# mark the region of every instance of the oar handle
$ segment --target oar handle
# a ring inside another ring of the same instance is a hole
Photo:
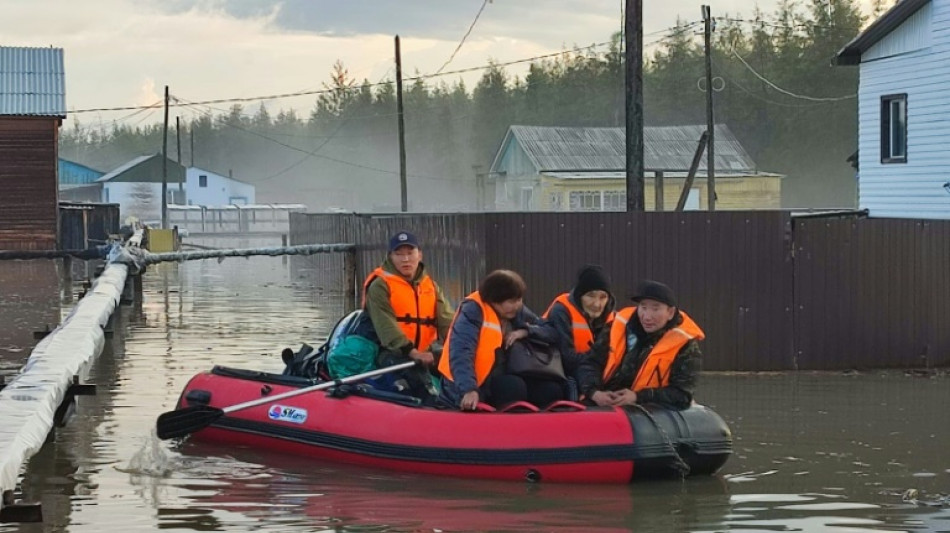
[[[399,370],[410,368],[419,364],[415,361],[407,362],[389,366],[331,381],[326,382],[316,385],[261,398],[222,408],[222,413],[229,413],[247,408],[265,404],[308,393],[332,388],[344,384],[359,381]]]

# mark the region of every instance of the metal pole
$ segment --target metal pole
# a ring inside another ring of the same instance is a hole
[[[407,212],[408,208],[406,162],[405,137],[402,80],[401,58],[399,37],[398,34],[395,38],[396,85],[396,92],[398,124],[398,133],[400,176],[401,208],[401,212]]]
[[[625,57],[625,67],[626,153],[626,211],[644,211],[644,163],[643,110],[642,43],[643,39],[642,20],[642,0],[626,0],[625,35],[626,52]]]
[[[357,251],[354,249],[344,252],[344,312],[349,313],[356,309],[357,302],[356,299],[356,283],[357,261]]]
[[[194,168],[195,144],[195,124],[193,119],[192,121],[190,133],[190,166]]]
[[[182,162],[181,153],[180,117],[176,116],[176,130],[177,152],[177,161],[181,166]],[[180,180],[179,185],[179,202],[184,204],[183,194],[184,196],[184,182]]]
[[[707,187],[708,197],[707,202],[709,211],[714,211],[716,202],[715,181],[714,121],[713,106],[713,93],[711,59],[711,43],[712,21],[710,7],[706,5],[702,5],[702,13],[704,24],[705,62],[707,122],[708,137],[707,142]]]
[[[162,166],[161,211],[161,228],[165,230],[168,226],[167,199],[167,147],[168,133],[169,111],[169,89],[167,85],[165,86],[164,107],[164,125],[163,129]]]

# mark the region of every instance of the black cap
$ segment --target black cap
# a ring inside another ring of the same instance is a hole
[[[389,252],[391,253],[401,246],[409,245],[415,248],[419,248],[419,244],[415,235],[406,231],[400,231],[394,235],[390,240],[389,247]]]
[[[577,281],[574,288],[574,297],[578,299],[585,294],[592,291],[599,290],[610,292],[610,278],[599,265],[586,265],[579,271]]]
[[[635,302],[639,303],[640,301],[648,299],[660,302],[672,307],[677,307],[675,295],[670,287],[660,282],[649,280],[643,280],[638,286],[634,296],[631,299]]]

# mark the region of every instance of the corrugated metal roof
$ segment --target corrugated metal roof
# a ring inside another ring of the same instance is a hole
[[[155,157],[159,157],[161,154],[148,155],[140,156],[120,166],[106,174],[96,180],[96,182],[106,182],[111,181],[125,172],[143,162]]]
[[[840,50],[836,56],[836,65],[858,65],[861,61],[861,56],[875,44],[898,27],[922,7],[932,0],[901,0],[886,12]]]
[[[63,48],[0,47],[0,115],[41,116],[51,116],[66,117],[64,59]]]
[[[502,146],[502,150],[509,145],[509,139],[513,135],[539,172],[566,171],[623,171],[626,165],[625,146],[625,128],[586,128],[525,126],[515,125],[510,127]],[[688,171],[700,137],[706,125],[644,127],[645,168],[649,171]],[[754,162],[726,125],[715,125],[716,170],[730,173],[751,174],[758,173]],[[705,169],[705,152],[699,167]],[[500,152],[495,161],[496,165],[502,156]]]
[[[576,172],[564,172],[550,171],[548,172],[543,172],[539,175],[558,179],[577,180],[612,179],[626,179],[626,171],[598,171]],[[716,178],[770,178],[774,177],[783,178],[783,175],[765,172],[717,172]],[[669,178],[686,178],[689,172],[683,171],[677,171],[675,172],[664,172],[664,177]],[[694,177],[706,179],[706,171],[704,168],[697,171]]]

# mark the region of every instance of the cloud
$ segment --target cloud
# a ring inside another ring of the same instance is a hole
[[[336,60],[341,59],[355,78],[376,81],[393,75],[393,35],[401,34],[404,74],[435,72],[450,55],[474,18],[483,0],[268,0],[83,0],[0,0],[0,33],[6,46],[55,46],[65,48],[68,106],[73,109],[146,105],[169,84],[172,94],[189,100],[246,97],[321,88]],[[491,59],[504,62],[558,51],[566,47],[606,41],[621,27],[620,0],[494,0],[485,9],[470,37],[447,70],[484,66]],[[679,18],[690,22],[700,18],[698,5],[677,1],[645,5],[644,30],[647,35],[672,27]],[[724,0],[713,6],[720,14],[751,14],[755,4],[742,0]],[[273,107],[293,107],[306,117],[316,97],[311,96],[272,102]],[[79,115],[84,123],[107,120],[123,114]],[[775,0],[760,3],[765,11],[774,10]],[[479,75],[476,71],[465,79],[470,88]],[[157,117],[136,116],[136,120],[155,121]],[[524,69],[510,68],[515,75]]]

